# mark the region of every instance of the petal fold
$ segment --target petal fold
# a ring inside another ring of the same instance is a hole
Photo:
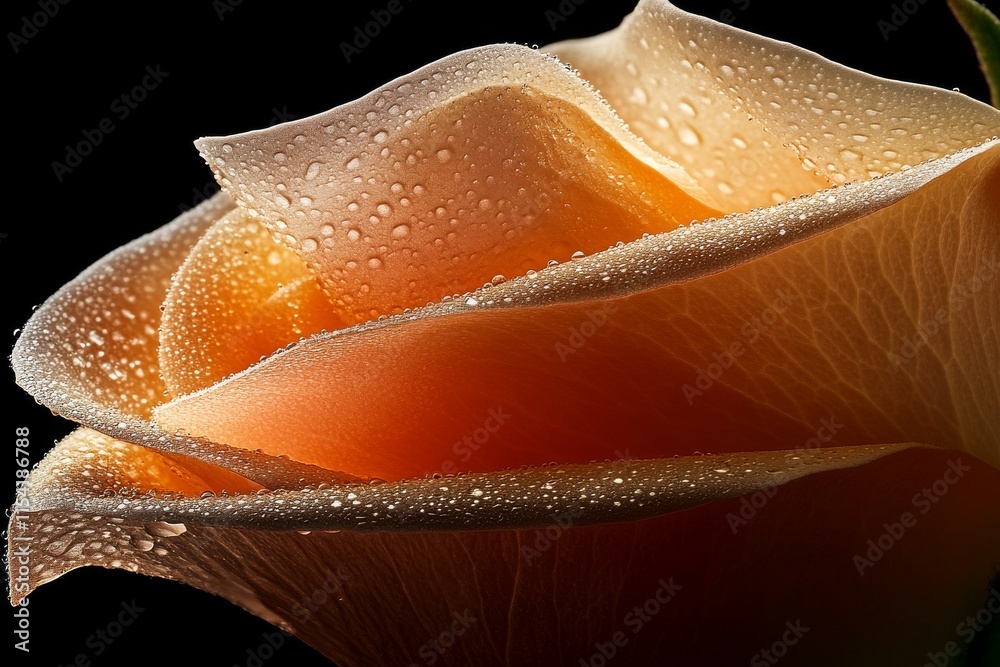
[[[295,250],[314,271],[345,318],[362,322],[477,288],[497,276],[510,277],[546,267],[548,260],[566,261],[576,252],[588,253],[719,213],[714,201],[673,162],[656,153],[634,137],[592,89],[553,58],[517,45],[494,45],[454,54],[393,82],[363,98],[313,117],[245,134],[200,140],[196,143],[224,188],[250,215],[265,220],[275,238]]]

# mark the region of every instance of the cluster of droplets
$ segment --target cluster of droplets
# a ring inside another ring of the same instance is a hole
[[[793,47],[715,25],[707,29],[703,20],[654,3],[640,8],[616,33],[616,45],[596,56],[572,44],[557,48],[556,53],[577,65],[601,90],[630,126],[652,147],[682,164],[728,210],[747,210],[834,185],[893,173],[911,164],[941,157],[974,145],[998,128],[995,111],[950,93],[877,79],[832,63]]]

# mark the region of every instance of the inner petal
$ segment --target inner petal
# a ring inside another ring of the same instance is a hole
[[[343,324],[310,271],[292,251],[275,242],[262,224],[236,209],[215,223],[193,249],[174,277],[164,303],[160,332],[159,360],[162,376],[169,392],[174,395],[194,391],[244,369],[288,344],[322,330],[340,328]]]
[[[582,252],[588,254],[647,233],[660,232],[719,213],[709,198],[683,171],[636,140],[590,89],[553,59],[521,47],[506,46],[458,54],[411,75],[359,101],[309,119],[235,137],[203,140],[198,145],[220,176],[222,184],[246,210],[264,219],[276,238],[295,250],[314,271],[345,320],[364,321],[477,288],[497,276],[512,277]]]

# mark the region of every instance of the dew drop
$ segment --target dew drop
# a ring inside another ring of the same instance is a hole
[[[145,529],[148,534],[155,537],[167,538],[179,536],[187,531],[186,526],[182,523],[170,523],[157,521],[146,524]]]
[[[686,127],[679,129],[678,134],[680,142],[687,146],[697,146],[701,140],[699,135],[693,129]]]

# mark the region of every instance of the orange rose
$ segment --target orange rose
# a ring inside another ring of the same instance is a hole
[[[547,48],[547,52],[503,44],[456,53],[330,112],[255,132],[197,142],[225,193],[103,259],[46,302],[26,326],[12,355],[18,382],[48,407],[82,424],[34,470],[10,526],[12,575],[19,541],[31,537],[35,555],[13,599],[77,566],[100,565],[176,579],[224,596],[346,665],[445,662],[459,664],[660,664],[668,656],[711,665],[795,653],[805,664],[844,664],[846,647],[869,646],[872,660],[885,665],[927,653],[912,638],[945,647],[962,616],[983,608],[1000,554],[1000,442],[999,231],[1000,112],[957,93],[874,78],[790,46],[683,13],[662,0],[647,0],[613,33]],[[706,646],[704,624],[763,595],[760,581],[782,603],[728,631],[727,645]],[[915,588],[930,567],[936,577]]]

